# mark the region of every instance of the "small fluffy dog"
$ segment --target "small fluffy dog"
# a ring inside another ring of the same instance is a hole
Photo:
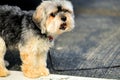
[[[53,43],[57,36],[63,33],[64,32],[71,31],[74,27],[74,17],[73,8],[71,2],[70,2],[66,0],[55,0],[51,1],[44,1],[39,5],[35,11],[36,12],[28,11],[23,11],[19,8],[14,6],[10,6],[4,5],[5,6],[0,6],[0,76],[3,77],[8,75],[9,73],[9,72],[5,67],[4,58],[4,54],[5,54],[7,49],[12,49],[17,48],[20,52],[20,56],[22,61],[22,65],[21,67],[23,72],[25,76],[32,78],[40,77],[41,76],[45,76],[49,74],[49,70],[46,67],[46,63],[47,53],[49,49],[53,44]]]

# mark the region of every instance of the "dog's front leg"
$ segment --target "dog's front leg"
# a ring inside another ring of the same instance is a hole
[[[39,51],[32,51],[32,49],[29,49],[25,50],[21,50],[20,53],[22,61],[23,62],[21,67],[23,72],[23,73],[26,77],[35,78],[42,76],[47,76],[49,73],[49,71],[46,67],[46,57],[47,59],[46,55],[48,54],[44,53],[39,53]]]

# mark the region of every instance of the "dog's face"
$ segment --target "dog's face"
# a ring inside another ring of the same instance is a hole
[[[46,32],[51,35],[58,35],[62,33],[67,31],[71,31],[74,27],[74,16],[72,4],[68,1],[64,0],[57,0],[55,1],[43,1],[40,6],[38,6],[34,14],[33,15],[33,19],[35,23],[39,26],[42,31],[42,33],[46,33]]]

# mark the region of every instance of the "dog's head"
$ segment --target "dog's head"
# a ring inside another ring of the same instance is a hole
[[[71,31],[74,27],[74,16],[73,7],[71,3],[72,2],[70,2],[66,0],[52,0],[54,1],[50,0],[52,1],[43,1],[37,8],[33,15],[33,19],[36,24],[38,25],[42,32],[42,33],[46,33],[46,32],[51,35],[58,35],[62,33],[67,31]]]

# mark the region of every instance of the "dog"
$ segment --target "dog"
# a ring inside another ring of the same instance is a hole
[[[42,77],[40,76],[45,76],[49,75],[49,69],[45,66],[47,66],[46,62],[47,56],[47,54],[51,46],[52,47],[54,44],[54,40],[61,34],[65,32],[71,31],[74,27],[74,14],[73,7],[71,2],[66,0],[52,0],[50,1],[42,1],[42,3],[37,7],[35,11],[25,11],[20,9],[19,7],[15,6],[1,5],[0,8],[0,76],[3,77],[8,76],[10,73],[5,66],[4,60],[4,56],[6,52],[7,49],[18,49],[20,53],[20,57],[22,61],[21,69],[26,77],[33,78]]]

